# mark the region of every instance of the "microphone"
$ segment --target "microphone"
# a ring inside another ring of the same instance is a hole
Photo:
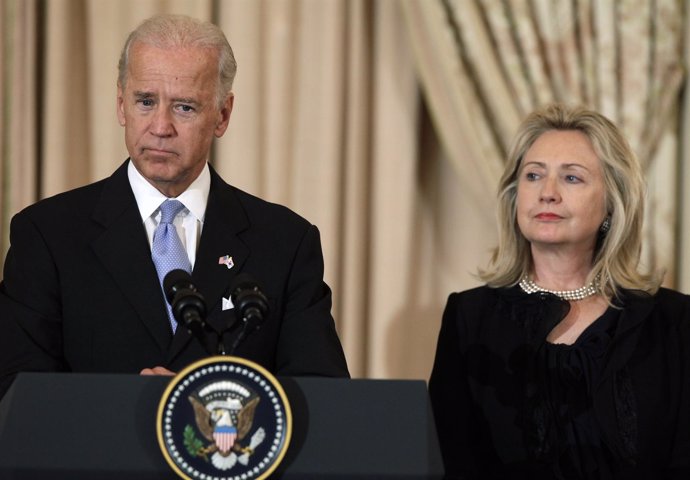
[[[240,333],[233,343],[230,353],[231,355],[239,344],[249,332],[259,328],[264,321],[269,311],[269,304],[261,286],[251,275],[244,273],[240,273],[234,278],[230,286],[230,297],[236,313],[243,324]]]
[[[176,269],[170,271],[165,277],[163,283],[164,292],[169,303],[170,303],[172,312],[179,325],[182,325],[199,340],[209,354],[214,355],[214,350],[210,343],[207,333],[209,329],[205,321],[206,311],[206,304],[204,299],[195,286],[189,273],[180,269]]]
[[[267,299],[263,292],[260,284],[250,275],[245,273],[241,273],[234,278],[230,288],[230,294],[233,305],[242,321],[256,327],[260,327],[264,320],[269,308]]]

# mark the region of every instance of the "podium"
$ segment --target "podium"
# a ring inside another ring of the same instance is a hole
[[[158,445],[156,434],[156,413],[160,399],[171,378],[165,377],[115,374],[21,373],[0,404],[0,477],[4,480],[29,480],[49,478],[53,480],[108,479],[146,480],[178,478],[165,461]],[[425,382],[412,380],[360,380],[300,377],[278,377],[290,403],[293,417],[292,439],[284,459],[271,479],[441,479],[443,474],[442,462]]]

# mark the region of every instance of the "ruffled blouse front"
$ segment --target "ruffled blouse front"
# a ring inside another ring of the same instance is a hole
[[[602,440],[602,434],[595,417],[592,403],[593,391],[603,372],[606,353],[614,333],[620,310],[610,307],[603,315],[582,332],[574,344],[570,345],[549,343],[545,341],[539,350],[538,369],[545,396],[545,406],[548,412],[550,430],[549,435],[554,447],[554,473],[557,478],[572,479],[598,479],[611,477],[614,462],[610,452]]]

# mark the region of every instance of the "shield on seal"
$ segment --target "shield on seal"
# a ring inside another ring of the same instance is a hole
[[[237,435],[237,431],[236,427],[232,426],[227,426],[215,425],[213,433],[213,438],[217,447],[224,454],[230,451],[236,439]]]

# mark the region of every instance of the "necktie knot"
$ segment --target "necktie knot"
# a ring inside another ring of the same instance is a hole
[[[174,219],[181,210],[184,209],[184,205],[180,201],[172,199],[166,199],[160,206],[161,215],[160,224],[167,224],[172,223]]]

